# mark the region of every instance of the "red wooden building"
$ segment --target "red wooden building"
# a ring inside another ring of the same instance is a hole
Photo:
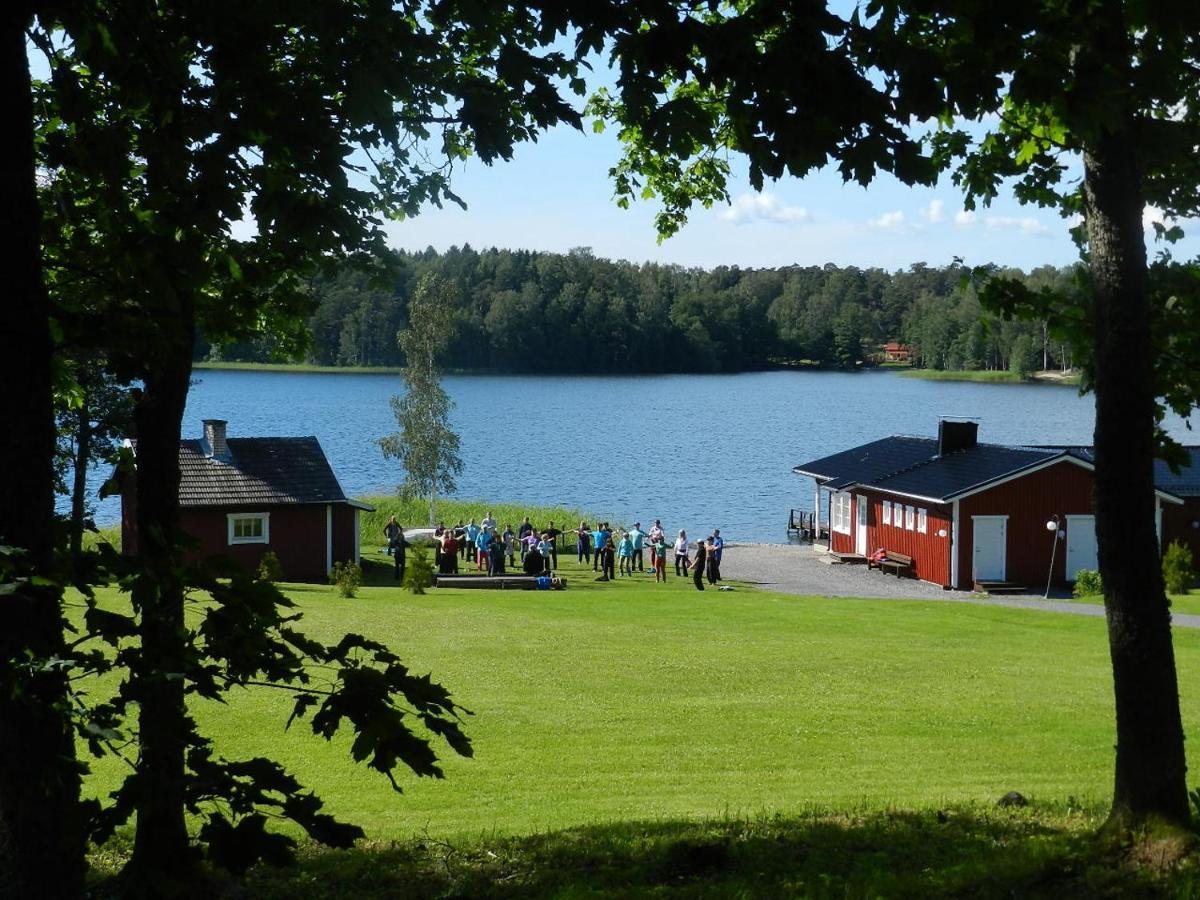
[[[1077,570],[1097,568],[1092,492],[1093,466],[1090,447],[1021,447],[978,443],[976,422],[942,420],[937,438],[893,436],[795,467],[793,471],[816,480],[816,510],[828,525],[831,552],[865,557],[881,548],[912,557],[914,577],[948,588],[970,589],[979,584],[1007,584],[1036,588],[1073,581]],[[1174,511],[1186,508],[1183,499],[1160,480],[1156,494],[1160,536],[1170,541]]]
[[[359,560],[359,511],[373,508],[346,497],[315,437],[227,438],[225,420],[205,420],[203,438],[181,441],[179,450],[181,527],[199,543],[188,551],[191,558],[232,557],[253,571],[265,553],[272,550],[279,559],[286,581],[325,582],[335,561]],[[131,481],[122,492],[122,545],[125,553],[137,552],[136,494]]]
[[[1163,511],[1161,535],[1164,547],[1175,541],[1182,543],[1191,549],[1194,561],[1200,567],[1200,447],[1186,447],[1191,462],[1189,466],[1184,467],[1177,473],[1171,471],[1167,464],[1156,460],[1155,479],[1156,486],[1180,498],[1182,503],[1164,507]]]

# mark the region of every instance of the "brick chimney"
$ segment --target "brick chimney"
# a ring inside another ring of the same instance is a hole
[[[938,455],[941,456],[958,451],[972,448],[977,445],[977,439],[978,423],[973,421],[955,421],[940,419],[938,431]]]
[[[230,453],[226,440],[226,431],[227,421],[218,419],[205,419],[203,423],[203,430],[206,456],[220,460],[229,460]]]

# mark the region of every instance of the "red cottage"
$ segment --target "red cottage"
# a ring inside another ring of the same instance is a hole
[[[265,552],[272,551],[279,559],[286,581],[324,583],[335,561],[359,560],[359,511],[373,508],[345,497],[316,437],[226,438],[226,421],[205,419],[203,438],[181,441],[179,450],[181,527],[198,541],[188,552],[190,558],[201,559],[221,555],[231,556],[253,571]],[[122,545],[125,553],[137,552],[136,493],[130,482],[122,493]]]
[[[981,585],[1009,585],[1041,590],[1049,581],[1060,586],[1074,580],[1077,570],[1098,568],[1092,499],[1093,465],[1090,447],[1023,447],[978,443],[975,421],[939,421],[938,438],[893,436],[795,467],[793,471],[816,480],[816,513],[828,522],[831,552],[863,557],[882,549],[912,557],[914,577],[948,588],[969,590]],[[1169,539],[1176,509],[1184,509],[1184,501],[1160,477],[1156,497],[1160,536]]]
[[[1155,485],[1180,498],[1182,503],[1164,507],[1162,521],[1161,536],[1164,548],[1171,543],[1178,541],[1191,549],[1195,562],[1200,566],[1200,447],[1193,446],[1185,448],[1192,462],[1177,474],[1172,472],[1165,462],[1156,461],[1155,474]]]

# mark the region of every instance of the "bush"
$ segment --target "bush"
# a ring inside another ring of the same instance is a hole
[[[403,585],[414,594],[420,595],[425,593],[425,589],[433,584],[433,566],[429,556],[428,545],[424,542],[409,544],[406,563],[407,563]]]
[[[1076,572],[1076,578],[1073,589],[1073,596],[1079,598],[1098,595],[1103,593],[1103,583],[1099,572],[1091,570],[1081,569]]]
[[[283,580],[283,572],[281,564],[276,554],[272,551],[266,551],[260,560],[256,575],[258,580],[273,583],[277,583]]]
[[[1196,579],[1193,556],[1192,551],[1181,543],[1176,541],[1170,544],[1163,556],[1162,563],[1163,578],[1167,592],[1173,594],[1186,594]]]
[[[357,589],[363,584],[363,575],[361,567],[353,562],[336,562],[330,575],[330,583],[336,586],[342,598],[352,598],[356,596]]]

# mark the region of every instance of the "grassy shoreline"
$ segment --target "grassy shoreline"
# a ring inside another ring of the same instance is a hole
[[[402,367],[365,366],[331,366],[299,363],[206,362],[193,362],[193,371],[244,371],[295,374],[360,374],[397,375],[402,373]]]
[[[1039,372],[1024,376],[1004,370],[964,370],[960,371],[925,369],[896,369],[902,377],[936,381],[952,381],[997,384],[1043,384],[1076,386],[1080,385],[1080,376],[1076,374],[1065,375],[1057,372]]]

